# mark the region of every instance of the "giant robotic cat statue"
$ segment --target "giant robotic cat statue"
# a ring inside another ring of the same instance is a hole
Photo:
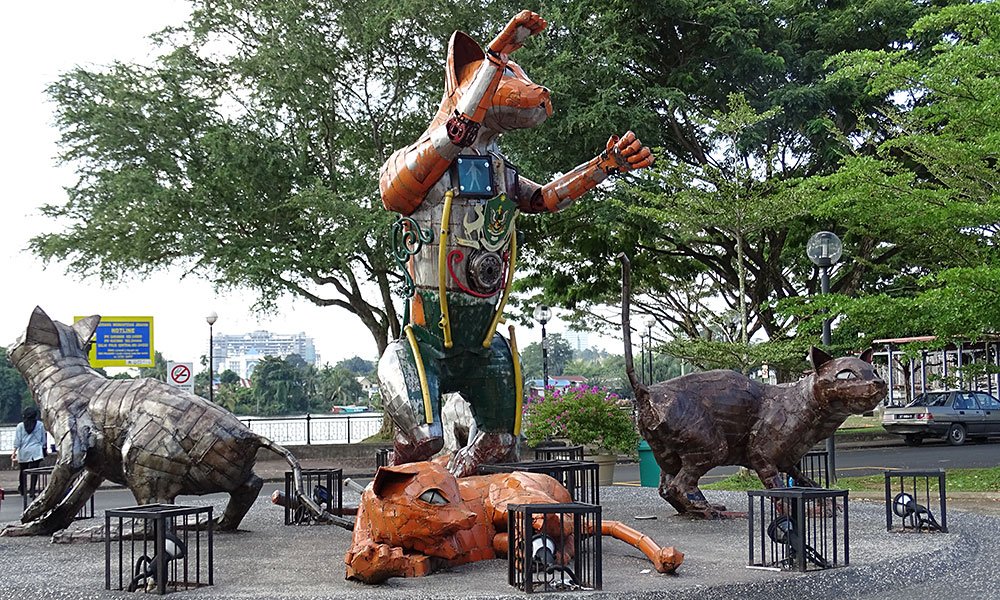
[[[518,213],[559,212],[611,175],[649,166],[654,158],[632,132],[610,138],[602,154],[543,186],[527,179],[499,151],[496,140],[502,132],[538,126],[553,112],[548,89],[533,83],[510,56],[529,36],[540,33],[547,24],[538,14],[523,10],[483,49],[465,33],[455,32],[448,43],[446,89],[437,115],[418,141],[393,153],[380,172],[380,191],[385,207],[401,215],[394,233],[396,254],[411,284],[403,337],[391,343],[379,360],[378,377],[383,399],[396,428],[394,465],[428,459],[443,447],[443,435],[440,414],[442,393],[459,392],[471,403],[479,431],[469,445],[452,455],[448,469],[457,476],[471,474],[478,464],[516,460],[522,397],[520,368],[512,326],[509,339],[497,333],[516,264],[515,224]]]

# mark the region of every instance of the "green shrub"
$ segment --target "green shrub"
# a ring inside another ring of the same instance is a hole
[[[587,445],[612,453],[634,454],[637,450],[639,437],[632,415],[631,402],[603,388],[583,385],[562,390],[547,388],[544,398],[530,399],[524,408],[522,419],[522,431],[530,445],[534,445],[551,438],[565,438],[575,445]]]

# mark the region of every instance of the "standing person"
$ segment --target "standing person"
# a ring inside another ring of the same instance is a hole
[[[22,422],[17,425],[15,433],[14,448],[11,459],[18,462],[20,470],[18,492],[23,496],[25,492],[26,477],[25,470],[42,466],[42,461],[46,454],[47,436],[42,423],[38,418],[38,408],[31,406],[22,411]],[[32,476],[30,494],[34,496],[37,476]]]

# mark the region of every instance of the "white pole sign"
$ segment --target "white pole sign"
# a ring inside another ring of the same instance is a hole
[[[194,393],[193,372],[193,363],[184,363],[168,362],[167,369],[167,379],[169,384],[180,388],[190,393]]]

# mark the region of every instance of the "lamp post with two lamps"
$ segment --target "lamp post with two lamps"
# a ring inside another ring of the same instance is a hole
[[[543,389],[542,393],[543,399],[548,385],[548,375],[547,354],[548,346],[546,334],[546,323],[552,318],[552,310],[547,306],[543,304],[536,307],[533,312],[534,319],[540,323],[542,327],[542,343],[543,377]]]
[[[210,402],[214,402],[213,391],[214,386],[213,363],[213,347],[214,343],[213,338],[213,327],[218,318],[217,312],[213,311],[206,316],[206,321],[209,325],[210,329],[209,352],[209,363],[208,361],[209,371],[208,383],[209,391],[209,398]]]
[[[833,232],[821,231],[812,235],[807,243],[806,252],[808,257],[821,271],[821,295],[829,294],[829,268],[836,264],[841,258],[843,249],[841,240]],[[835,459],[835,448],[834,435],[826,440],[826,447],[828,454],[828,473],[831,484],[836,482]],[[828,318],[823,320],[822,333],[822,344],[828,348],[831,344],[831,320]]]

